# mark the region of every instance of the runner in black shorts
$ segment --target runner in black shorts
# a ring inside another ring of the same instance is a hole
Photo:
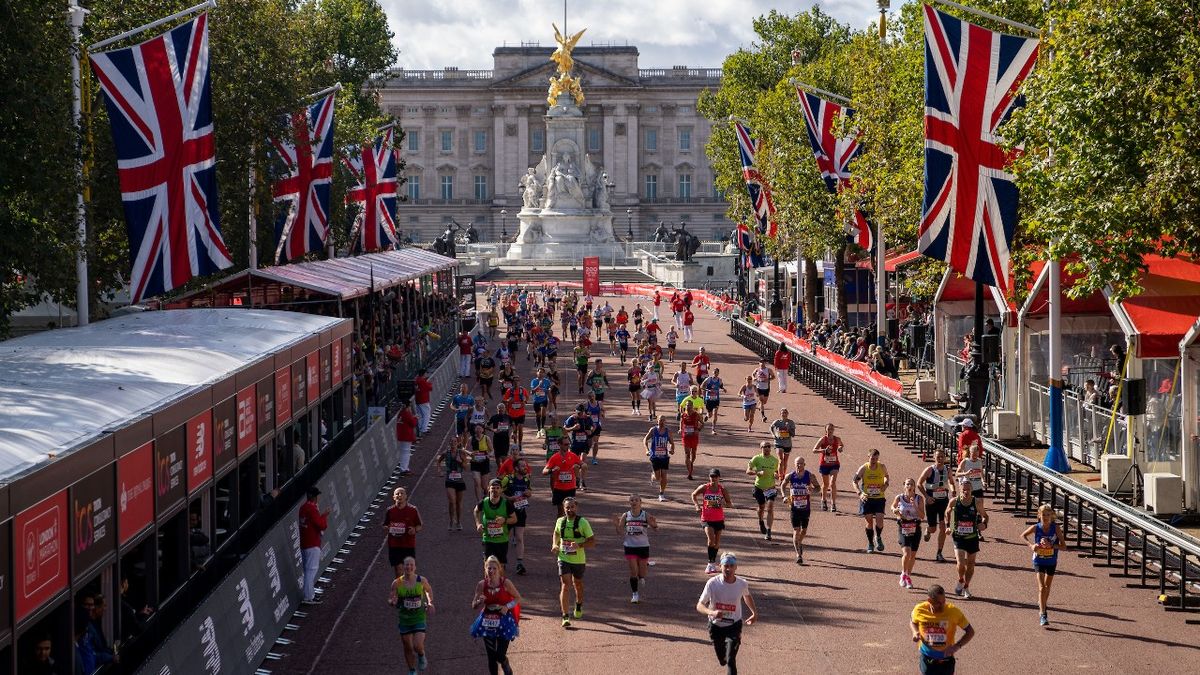
[[[935,452],[933,465],[928,466],[918,478],[917,489],[925,498],[925,506],[928,528],[924,535],[924,541],[929,541],[935,529],[937,533],[937,550],[936,561],[947,562],[942,552],[947,537],[945,523],[945,515],[949,507],[950,493],[953,485],[952,470],[946,464],[946,451],[939,448]]]

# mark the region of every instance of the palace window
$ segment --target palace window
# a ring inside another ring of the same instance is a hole
[[[415,153],[420,151],[420,129],[413,129],[406,132],[407,149],[411,153]]]
[[[454,177],[451,175],[443,175],[441,178],[441,199],[446,201],[453,199],[454,183]]]
[[[646,151],[656,151],[658,138],[657,135],[657,129],[651,128],[645,130],[645,141],[644,143]]]
[[[474,152],[481,154],[487,152],[487,134],[486,130],[476,130],[474,133]]]
[[[648,200],[652,200],[657,199],[658,193],[658,176],[653,174],[647,174],[645,177],[645,198]]]
[[[453,130],[443,130],[440,132],[441,148],[441,152],[448,153],[453,151]]]
[[[530,130],[530,150],[534,153],[541,153],[545,152],[545,136],[544,129],[535,128]]]
[[[678,149],[681,151],[691,151],[692,129],[689,127],[678,128]]]
[[[692,175],[684,173],[678,175],[678,196],[683,199],[690,199],[692,195]]]
[[[408,199],[413,202],[420,199],[420,176],[414,176],[407,177],[407,189]]]
[[[483,175],[476,175],[474,178],[474,196],[476,200],[482,201],[488,199],[488,183],[487,176]]]

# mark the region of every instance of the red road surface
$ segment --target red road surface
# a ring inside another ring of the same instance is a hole
[[[803,568],[794,563],[785,505],[779,511],[773,543],[759,535],[745,463],[768,433],[760,420],[751,436],[733,422],[737,410],[736,389],[756,364],[751,354],[727,337],[728,326],[703,310],[698,313],[696,343],[679,345],[687,361],[704,344],[729,388],[717,437],[703,434],[696,477],[719,466],[736,506],[729,514],[722,549],[738,554],[740,575],[750,580],[761,621],[744,632],[739,664],[743,672],[916,672],[917,660],[908,625],[909,614],[929,584],[940,583],[952,592],[956,576],[952,563],[933,563],[934,541],[922,545],[913,577],[917,590],[904,590],[898,586],[899,559],[894,521],[883,530],[887,553],[866,555],[862,520],[854,514],[851,475],[871,447],[879,448],[892,480],[889,498],[923,467],[918,457],[793,381],[787,394],[771,393],[769,416],[785,405],[798,422],[796,448],[810,449],[826,422],[834,421],[845,444],[839,514],[814,511]],[[641,441],[649,422],[630,413],[623,373],[616,360],[594,349],[605,361],[612,380],[598,466],[589,468],[589,491],[580,495],[580,512],[597,530],[598,546],[588,551],[585,616],[569,629],[560,628],[555,561],[549,550],[554,513],[545,479],[530,509],[525,577],[512,577],[523,596],[521,634],[508,653],[517,673],[720,673],[700,615],[693,609],[704,582],[705,540],[687,496],[697,484],[686,481],[680,446],[672,464],[668,504],[657,503]],[[980,553],[971,600],[950,599],[966,613],[978,635],[959,655],[959,672],[1016,673],[1078,671],[1133,673],[1195,672],[1200,659],[1197,628],[1154,604],[1154,590],[1126,588],[1125,581],[1070,551],[1062,553],[1050,603],[1050,628],[1039,627],[1029,549],[1018,537],[1028,523],[1018,516],[995,512]],[[385,602],[392,575],[378,528],[372,526],[337,571],[322,606],[310,608],[298,631],[287,634],[296,644],[274,648],[287,656],[264,667],[286,674],[407,672],[392,610]],[[469,524],[464,532],[448,532],[443,483],[427,465],[451,424],[445,411],[415,452],[416,476],[404,480],[427,525],[418,539],[419,572],[431,579],[436,606],[426,641],[431,673],[486,673],[483,644],[467,634],[474,615],[468,606],[481,570],[481,547]],[[612,524],[632,491],[650,497],[645,506],[661,523],[652,537],[653,568],[640,605],[631,605],[621,541]],[[565,414],[578,400],[567,348],[562,353],[564,391],[558,408]],[[522,355],[517,370],[527,382],[529,367]],[[612,298],[632,311],[636,299]],[[469,487],[464,512],[473,505]]]

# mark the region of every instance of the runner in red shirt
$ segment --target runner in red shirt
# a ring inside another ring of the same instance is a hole
[[[698,448],[703,421],[701,413],[695,409],[694,405],[690,400],[686,402],[685,411],[681,413],[679,430],[685,454],[685,462],[689,481],[693,479],[693,469]]]
[[[685,308],[684,303],[677,293],[672,297],[671,306],[676,327],[682,330],[682,315]]]
[[[683,314],[683,324],[684,338],[685,342],[693,342],[693,326],[695,319],[694,313],[686,307]]]
[[[661,304],[662,300],[660,292],[656,290],[654,293],[653,300],[654,309],[653,312],[653,319],[657,320],[659,317],[659,308]]]
[[[389,562],[395,569],[398,577],[402,572],[403,562],[406,557],[416,557],[415,547],[416,535],[422,528],[422,521],[418,510],[408,502],[408,494],[406,488],[398,487],[393,492],[394,505],[385,512],[383,520],[383,528],[387,536]]]
[[[683,304],[686,309],[690,309],[693,301],[693,295],[690,289],[684,291],[682,299]]]
[[[958,435],[957,456],[959,464],[968,454],[968,448],[975,444],[982,444],[981,438],[975,428],[974,422],[970,417],[961,421],[962,432]]]
[[[628,314],[622,304],[616,316],[616,322],[618,326],[626,326],[628,322]]]
[[[320,604],[315,594],[315,583],[320,566],[322,532],[328,527],[327,518],[330,510],[320,511],[318,503],[321,492],[315,485],[307,489],[307,499],[298,512],[300,543],[303,566],[304,583],[303,587],[302,604]]]
[[[505,392],[502,399],[506,405],[508,415],[510,416],[513,427],[513,436],[515,443],[519,445],[523,442],[523,430],[526,419],[526,404],[529,400],[529,391],[519,384],[516,384]]]
[[[773,365],[776,372],[779,393],[786,393],[787,389],[788,373],[793,356],[782,341],[774,354],[773,361]]]
[[[657,316],[646,326],[648,340],[651,345],[657,345],[658,334],[661,330],[661,326],[659,326]]]
[[[562,504],[567,497],[574,497],[576,493],[578,476],[581,470],[582,462],[580,456],[570,451],[565,439],[560,444],[557,452],[548,459],[541,474],[551,476],[551,483],[552,501],[561,517],[564,512]]]
[[[711,364],[711,360],[706,352],[706,348],[701,346],[698,353],[691,362],[696,371],[696,381],[701,384],[708,375]]]

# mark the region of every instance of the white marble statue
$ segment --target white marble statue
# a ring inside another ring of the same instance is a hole
[[[596,182],[594,190],[594,207],[599,210],[607,212],[610,208],[608,194],[608,174],[605,172],[601,172]]]
[[[522,195],[524,208],[538,208],[542,200],[542,185],[536,174],[536,169],[531,167],[527,170],[527,174],[520,179],[520,185],[524,187]]]

